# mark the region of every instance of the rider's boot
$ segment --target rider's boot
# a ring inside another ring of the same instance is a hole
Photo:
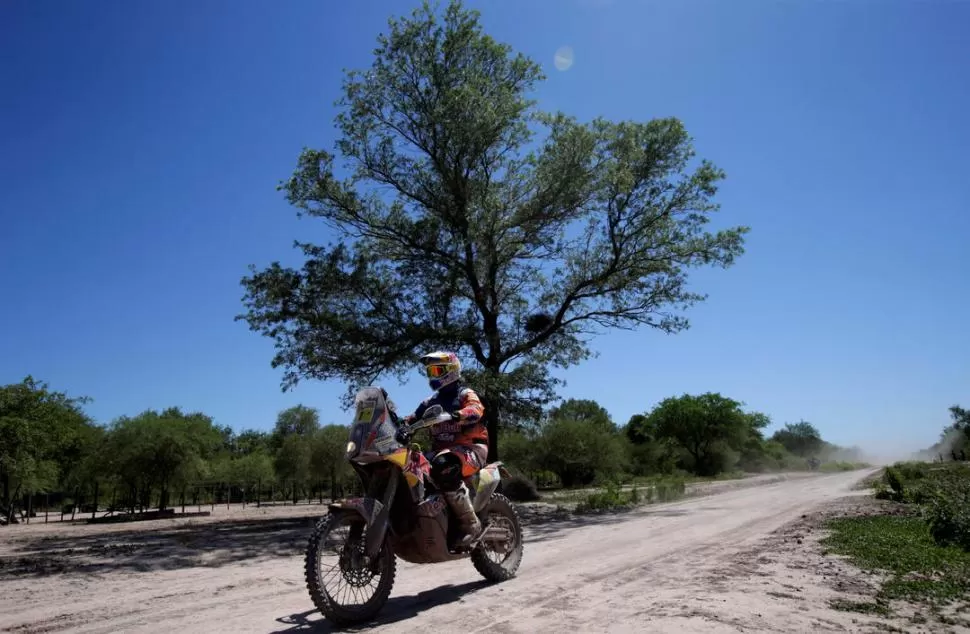
[[[457,491],[445,492],[445,497],[458,519],[461,528],[464,533],[458,545],[462,547],[470,545],[474,540],[478,538],[482,530],[482,525],[474,510],[467,487],[462,483]]]

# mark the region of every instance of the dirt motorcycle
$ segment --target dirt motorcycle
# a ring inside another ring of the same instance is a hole
[[[498,583],[514,577],[522,558],[523,544],[520,523],[511,501],[496,491],[502,477],[510,476],[500,462],[491,463],[464,479],[483,529],[468,547],[458,547],[462,534],[457,518],[431,479],[430,463],[411,438],[417,432],[452,419],[439,405],[429,408],[422,418],[409,425],[402,423],[379,386],[360,389],[355,399],[355,417],[350,429],[345,456],[359,476],[367,496],[336,501],[328,506],[329,514],[318,521],[309,539],[305,555],[306,583],[313,603],[328,620],[341,626],[373,619],[386,603],[394,582],[397,557],[412,563],[427,564],[470,558],[477,571],[486,579]],[[334,556],[332,564],[324,560],[328,554]]]

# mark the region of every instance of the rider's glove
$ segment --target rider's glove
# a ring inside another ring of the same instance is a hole
[[[451,417],[453,421],[457,422],[461,420],[462,418],[461,413],[457,411],[451,413]]]

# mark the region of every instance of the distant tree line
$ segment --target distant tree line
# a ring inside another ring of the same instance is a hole
[[[189,487],[205,483],[232,484],[245,496],[247,487],[269,486],[294,499],[307,497],[314,491],[336,497],[347,483],[350,469],[342,457],[346,443],[346,427],[338,425],[321,426],[316,409],[299,405],[281,412],[272,431],[244,430],[236,433],[229,426],[217,426],[211,417],[201,413],[187,413],[175,407],[160,411],[148,410],[132,417],[124,416],[106,425],[98,425],[81,409],[88,399],[71,398],[30,377],[19,383],[0,387],[0,521],[14,521],[27,508],[27,496],[54,491],[71,500],[92,500],[97,495],[105,507],[110,499],[117,510],[172,507]],[[232,495],[232,491],[220,490],[219,495]]]
[[[806,421],[786,425],[767,438],[763,430],[772,423],[766,414],[744,410],[741,402],[710,392],[698,395],[685,395],[665,399],[649,412],[635,415],[622,427],[615,424],[606,410],[595,401],[571,399],[552,409],[540,424],[508,433],[502,438],[504,459],[520,470],[543,479],[552,477],[566,487],[621,480],[631,477],[685,473],[701,476],[713,476],[732,471],[758,472],[807,469],[809,459],[852,461],[861,460],[861,451],[856,448],[845,449],[824,441],[816,428]]]
[[[352,471],[343,458],[348,433],[345,425],[321,425],[317,409],[299,405],[280,412],[272,431],[242,430],[217,425],[210,416],[171,408],[122,417],[106,425],[99,425],[83,411],[87,398],[73,398],[27,376],[23,382],[0,387],[0,521],[14,520],[27,509],[27,496],[55,492],[74,501],[100,499],[101,506],[121,510],[169,507],[185,500],[186,490],[201,483],[231,484],[244,498],[257,486],[270,486],[295,501],[316,494],[337,497],[354,482]],[[771,420],[763,413],[745,411],[741,403],[716,393],[667,398],[649,412],[635,415],[622,427],[615,424],[607,410],[595,401],[570,399],[547,411],[539,421],[509,429],[502,439],[503,460],[521,474],[551,486],[573,487],[642,476],[683,472],[706,476],[737,470],[753,472],[806,468],[806,459],[841,454],[844,458],[858,452],[843,450],[824,441],[815,427],[805,421],[787,425],[767,438],[763,432]],[[220,489],[220,495],[234,494]]]

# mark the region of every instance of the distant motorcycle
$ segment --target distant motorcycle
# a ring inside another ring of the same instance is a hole
[[[397,556],[410,563],[437,563],[470,557],[476,570],[486,579],[497,583],[514,577],[523,554],[522,530],[511,500],[496,492],[501,478],[510,476],[500,461],[489,464],[464,480],[472,496],[473,506],[484,528],[480,536],[463,550],[456,547],[462,536],[458,521],[430,478],[430,463],[410,439],[415,432],[452,419],[439,405],[428,409],[423,418],[406,426],[387,403],[386,394],[379,386],[361,389],[355,397],[355,414],[345,454],[361,480],[367,497],[340,500],[329,505],[329,514],[317,522],[304,554],[306,583],[313,603],[329,621],[342,626],[373,619],[386,603],[394,582]],[[324,558],[331,554],[334,561],[328,564]]]

